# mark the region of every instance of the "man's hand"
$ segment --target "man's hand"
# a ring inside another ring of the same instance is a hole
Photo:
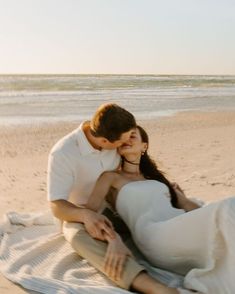
[[[88,209],[84,209],[84,213],[83,222],[86,229],[89,234],[94,238],[102,241],[106,240],[105,235],[105,234],[109,236],[111,239],[115,238],[115,232],[111,222],[108,218],[93,211]]]
[[[109,243],[105,257],[104,265],[104,269],[108,276],[114,279],[114,280],[118,280],[122,278],[121,277],[123,272],[124,265],[128,256],[133,256],[131,252],[126,246],[118,234],[115,239],[111,239],[107,238]]]

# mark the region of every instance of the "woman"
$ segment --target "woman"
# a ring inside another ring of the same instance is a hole
[[[154,162],[149,157],[147,153],[148,143],[148,137],[145,131],[139,126],[132,135],[128,143],[118,149],[123,158],[122,167],[119,171],[104,173],[98,180],[87,205],[88,208],[98,211],[104,201],[106,195],[110,188],[114,188],[116,192],[110,199],[106,199],[117,211],[129,228],[136,244],[149,261],[156,266],[177,273],[185,275],[184,284],[186,288],[209,294],[230,294],[235,293],[234,271],[235,267],[235,198],[231,198],[199,208],[197,204],[189,200],[178,186],[170,183],[158,169]],[[112,240],[106,235],[106,239],[109,243],[105,262],[107,268],[118,268],[118,274],[120,274],[124,260],[118,258],[117,252],[124,252],[128,255],[130,253],[118,236]]]

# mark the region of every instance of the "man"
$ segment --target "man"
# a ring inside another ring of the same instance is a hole
[[[120,161],[120,157],[116,149],[124,143],[128,141],[132,132],[136,125],[134,116],[126,110],[115,104],[104,104],[98,109],[90,122],[84,122],[75,130],[60,140],[52,149],[49,156],[48,169],[48,196],[53,214],[58,218],[63,221],[63,232],[66,239],[69,242],[79,255],[85,258],[96,268],[107,275],[108,271],[104,272],[104,259],[108,243],[102,242],[104,231],[112,237],[115,235],[112,224],[106,216],[84,208],[89,196],[90,195],[99,176],[105,171],[116,169],[119,165]],[[156,293],[160,294],[177,293],[172,289],[166,287],[152,278],[146,273],[145,268],[140,265],[130,256],[126,256],[123,273],[120,279],[117,280],[110,276],[109,277],[119,286],[126,289],[132,288],[143,293]]]

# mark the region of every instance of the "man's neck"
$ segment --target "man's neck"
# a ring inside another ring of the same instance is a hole
[[[97,150],[101,150],[103,148],[97,143],[99,143],[96,137],[95,137],[91,134],[90,123],[88,120],[87,122],[85,122],[82,128],[85,135],[88,141],[92,146],[94,148]]]

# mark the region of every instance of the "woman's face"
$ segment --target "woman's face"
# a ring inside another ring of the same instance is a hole
[[[133,130],[131,134],[130,139],[121,146],[118,149],[119,154],[123,156],[130,154],[140,154],[147,149],[147,143],[143,143],[142,140],[139,129],[137,128]]]

